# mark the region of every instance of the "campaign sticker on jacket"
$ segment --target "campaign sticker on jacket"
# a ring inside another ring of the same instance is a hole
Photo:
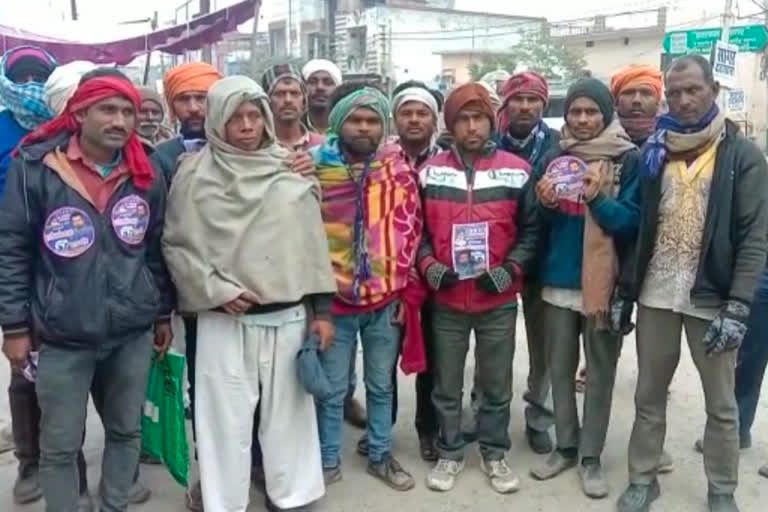
[[[454,224],[452,231],[452,244],[453,268],[461,280],[470,279],[483,274],[488,270],[488,223],[483,221],[478,223]]]
[[[72,207],[62,207],[51,213],[46,220],[43,231],[43,240],[46,247],[56,255],[66,258],[74,258],[83,254],[95,243],[95,230],[92,220],[83,210]]]
[[[150,211],[148,203],[143,199],[136,195],[131,195],[122,199],[115,204],[112,210],[111,219],[114,231],[121,240],[130,245],[137,245],[142,243],[144,239],[149,225]]]
[[[577,157],[569,156],[563,156],[553,160],[547,168],[546,173],[553,181],[558,200],[577,202],[581,200],[583,192],[583,177],[587,169],[586,163]]]

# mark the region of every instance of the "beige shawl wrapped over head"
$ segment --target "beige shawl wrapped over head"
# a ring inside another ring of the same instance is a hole
[[[288,152],[275,143],[273,118],[264,92],[256,82],[244,76],[234,76],[219,80],[209,89],[205,129],[208,143],[199,153],[182,158],[170,191],[163,240],[163,251],[178,293],[180,311],[199,312],[214,309],[236,298],[246,291],[254,293],[260,305],[295,302],[310,294],[336,292],[336,286],[320,209],[320,189],[318,183],[290,171],[287,165]],[[245,100],[260,105],[265,124],[265,142],[258,151],[244,151],[225,142],[226,123]]]

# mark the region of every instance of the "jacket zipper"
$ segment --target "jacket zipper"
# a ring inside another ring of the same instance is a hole
[[[472,218],[473,196],[473,190],[474,180],[476,173],[475,169],[473,167],[471,175],[467,175],[467,209],[466,222],[470,223]],[[471,285],[465,282],[465,312],[470,312],[471,296]],[[467,170],[465,166],[465,175]]]

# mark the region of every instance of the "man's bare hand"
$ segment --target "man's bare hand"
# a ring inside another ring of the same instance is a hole
[[[310,176],[314,175],[316,171],[316,167],[314,162],[310,155],[305,151],[298,151],[293,154],[291,158],[291,162],[290,166],[293,172],[299,173],[303,176]]]
[[[584,188],[584,198],[587,202],[592,200],[599,194],[602,178],[599,168],[589,167],[585,173],[583,178]]]
[[[13,371],[19,372],[23,370],[27,363],[32,346],[31,336],[28,333],[15,335],[5,335],[3,343],[3,353],[10,363]]]
[[[311,333],[317,335],[320,341],[320,350],[325,351],[333,342],[335,335],[335,330],[333,324],[330,320],[324,320],[318,319],[312,321],[309,328]]]
[[[231,315],[239,315],[245,313],[252,307],[257,304],[257,299],[251,292],[243,292],[238,297],[227,303],[222,305],[221,308],[227,313]]]
[[[536,185],[536,194],[541,204],[548,208],[555,208],[557,205],[557,194],[555,190],[554,182],[550,177],[545,174],[540,179]]]
[[[154,335],[154,347],[158,354],[159,359],[162,359],[165,355],[170,347],[173,340],[173,333],[171,327],[170,322],[162,322],[157,324],[156,323]]]

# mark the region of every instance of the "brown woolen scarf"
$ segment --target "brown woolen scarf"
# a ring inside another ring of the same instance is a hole
[[[583,246],[582,287],[583,315],[595,318],[597,329],[605,329],[609,328],[610,303],[619,271],[618,257],[612,236],[604,231],[595,220],[590,209],[586,207]],[[596,138],[585,141],[576,140],[570,133],[567,125],[563,126],[560,146],[563,151],[584,160],[591,169],[598,168],[601,178],[600,191],[608,197],[615,198],[619,191],[615,181],[613,161],[624,153],[636,147],[631,140],[616,117]]]

